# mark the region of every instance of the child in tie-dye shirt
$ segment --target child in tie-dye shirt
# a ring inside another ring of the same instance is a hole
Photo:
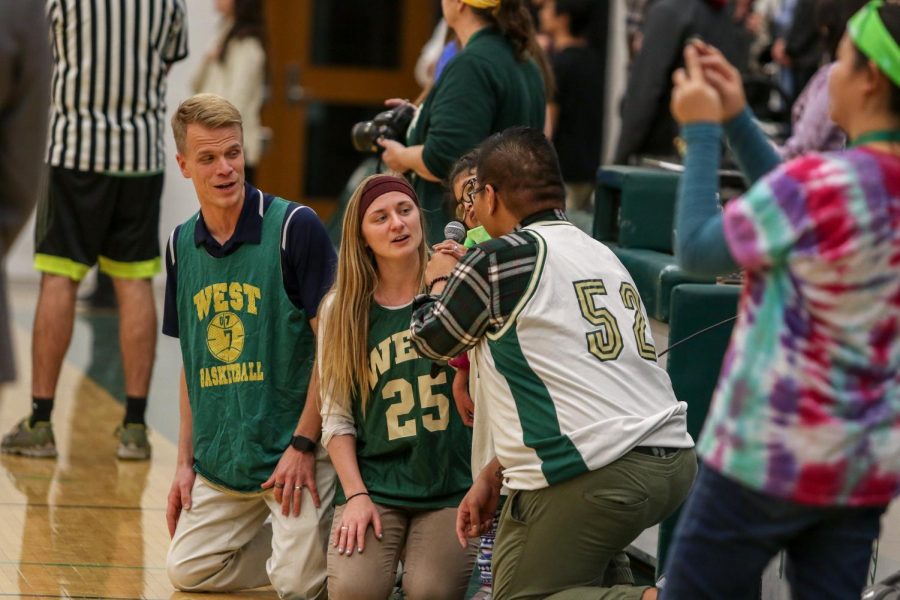
[[[858,598],[865,581],[873,541],[879,536],[881,514],[900,489],[900,62],[884,62],[885,56],[900,57],[900,5],[872,2],[851,19],[830,78],[831,117],[854,141],[849,151],[806,155],[783,165],[752,120],[735,70],[713,49],[700,43],[685,49],[687,70],[677,74],[672,106],[688,147],[676,221],[678,259],[686,270],[701,273],[747,271],[738,318],[698,449],[704,465],[680,521],[668,567],[664,598],[750,598],[767,563],[781,549],[788,551],[788,577],[797,598]],[[721,131],[719,122],[753,187],[720,211],[715,199]]]

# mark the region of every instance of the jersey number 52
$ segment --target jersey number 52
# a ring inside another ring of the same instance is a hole
[[[623,340],[619,325],[612,311],[608,307],[598,306],[593,297],[608,295],[603,281],[598,279],[573,282],[583,318],[598,329],[586,333],[588,351],[600,361],[616,360],[620,356],[623,349]],[[625,308],[635,314],[632,329],[636,341],[638,353],[642,358],[655,362],[657,358],[654,344],[647,338],[646,323],[638,293],[630,282],[621,282],[619,296]]]

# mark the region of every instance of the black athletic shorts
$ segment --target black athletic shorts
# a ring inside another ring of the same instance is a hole
[[[101,271],[115,277],[130,279],[150,278],[160,271],[159,230],[160,204],[164,177],[162,173],[147,175],[112,175],[51,167],[47,191],[39,201],[35,234],[35,267],[38,271],[64,276],[80,282],[93,264],[98,263]]]

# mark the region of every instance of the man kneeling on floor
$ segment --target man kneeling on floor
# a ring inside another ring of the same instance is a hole
[[[167,281],[163,333],[180,338],[184,366],[180,384],[180,425],[177,469],[168,498],[167,519],[172,541],[166,566],[173,586],[186,591],[234,591],[272,584],[281,598],[317,598],[325,594],[325,555],[336,477],[326,452],[317,442],[321,429],[315,380],[311,381],[317,308],[332,282],[336,256],[323,226],[311,209],[265,194],[245,182],[241,115],[226,99],[202,93],[182,102],[172,120],[179,167],[186,178],[192,179],[201,210],[172,232],[166,253]]]
[[[431,294],[417,298],[411,330],[414,345],[426,357],[445,360],[470,349],[478,408],[474,419],[488,419],[497,458],[482,471],[459,508],[456,527],[460,540],[481,534],[492,520],[502,483],[511,491],[500,518],[493,554],[493,594],[505,600],[564,598],[655,599],[656,589],[622,584],[631,579],[617,572],[615,558],[644,530],[670,515],[686,497],[697,468],[692,439],[686,431],[686,404],[676,400],[667,374],[658,364],[641,299],[628,272],[610,250],[572,225],[563,214],[565,193],[555,152],[541,131],[514,127],[491,137],[480,145],[476,172],[477,184],[471,196],[476,216],[493,239],[471,249],[457,265],[454,254],[434,253],[424,275]]]

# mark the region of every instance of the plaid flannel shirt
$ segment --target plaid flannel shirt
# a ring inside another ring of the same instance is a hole
[[[436,360],[448,360],[474,347],[487,331],[496,331],[503,327],[512,312],[526,292],[535,267],[538,252],[537,241],[531,233],[522,228],[533,222],[568,220],[562,210],[548,210],[528,216],[509,234],[477,245],[467,253],[454,269],[440,297],[421,295],[415,299],[411,328],[412,340],[420,354]]]

